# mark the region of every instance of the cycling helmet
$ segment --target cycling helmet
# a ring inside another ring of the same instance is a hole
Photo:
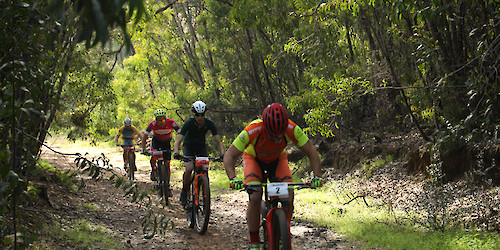
[[[267,132],[273,136],[282,136],[286,129],[288,125],[288,114],[284,107],[278,103],[274,103],[267,106],[264,110],[262,116],[264,127]]]
[[[132,122],[130,118],[128,117],[124,119],[124,124],[125,126],[129,126],[132,125]]]
[[[158,109],[154,112],[154,116],[157,117],[162,116],[166,116],[166,111],[163,109]]]
[[[195,113],[201,113],[199,114],[205,113],[206,109],[206,104],[204,102],[200,101],[196,101],[196,102],[192,104],[192,112]]]

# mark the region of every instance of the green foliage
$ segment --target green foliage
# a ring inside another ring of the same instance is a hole
[[[360,97],[364,95],[373,92],[369,82],[360,78],[354,79],[340,75],[336,75],[335,79],[327,80],[323,78],[319,79],[313,79],[311,82],[312,89],[307,93],[301,96],[297,96],[290,98],[289,105],[291,112],[300,112],[306,109],[306,113],[304,116],[309,126],[306,130],[313,136],[319,133],[323,136],[329,137],[334,136],[334,130],[338,129],[337,122],[338,117],[345,111],[357,103]]]
[[[87,1],[78,1],[70,4],[63,0],[53,0],[49,8],[49,12],[60,18],[64,18],[65,12],[72,12],[79,16],[80,28],[77,35],[77,42],[84,42],[89,47],[94,46],[100,42],[103,47],[110,38],[109,30],[117,27],[121,29],[125,44],[130,48],[130,38],[126,27],[128,20],[134,17],[136,23],[140,21],[144,14],[145,8],[142,0],[125,0],[115,1],[109,0]],[[71,6],[71,10],[66,9],[68,5]]]
[[[393,161],[393,157],[392,155],[388,155],[384,158],[383,158],[379,156],[366,162],[362,164],[362,167],[365,173],[367,178],[370,178],[372,175],[372,170],[378,167],[380,167],[388,163]]]

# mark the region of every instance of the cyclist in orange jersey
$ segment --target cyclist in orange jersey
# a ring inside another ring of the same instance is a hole
[[[268,180],[262,180],[262,169],[267,169],[271,177],[269,181],[276,182],[292,182],[292,175],[288,163],[286,151],[286,147],[289,141],[294,142],[309,159],[315,177],[312,179],[311,186],[316,187],[322,186],[323,182],[320,164],[321,161],[318,152],[300,127],[288,119],[288,114],[284,107],[278,103],[273,103],[265,108],[262,115],[262,119],[258,119],[251,122],[239,135],[234,141],[224,155],[224,166],[230,181],[231,188],[235,189],[239,189],[243,188],[243,184],[260,184]],[[247,223],[250,236],[250,245],[249,249],[260,249],[259,232],[260,210],[262,196],[262,187],[260,191],[252,192],[249,196],[249,200],[247,212]],[[243,154],[244,165],[244,183],[236,177],[235,168],[235,161]],[[289,205],[288,211],[293,214],[293,190],[290,188]]]

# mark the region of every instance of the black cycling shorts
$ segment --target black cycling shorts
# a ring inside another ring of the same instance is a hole
[[[152,148],[158,150],[171,150],[171,140],[161,141],[154,136],[152,137],[151,146]],[[164,153],[163,155],[165,160],[171,160],[171,154],[166,154]]]
[[[184,157],[185,156],[197,156],[204,157],[208,156],[206,144],[200,144],[184,143],[183,148]]]

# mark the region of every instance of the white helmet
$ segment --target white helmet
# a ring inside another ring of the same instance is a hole
[[[130,118],[128,117],[124,119],[124,124],[125,126],[129,126],[132,125],[132,122]]]
[[[193,103],[192,108],[192,112],[195,113],[205,113],[206,109],[206,104],[204,102],[200,101],[195,101],[197,102]]]

